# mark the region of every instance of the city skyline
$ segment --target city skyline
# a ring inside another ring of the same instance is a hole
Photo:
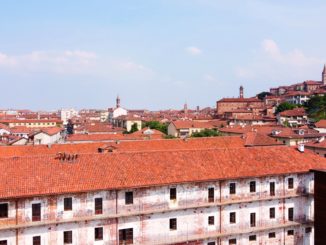
[[[182,108],[186,101],[189,108],[214,106],[216,101],[223,97],[237,97],[239,85],[243,85],[245,89],[245,96],[252,96],[271,87],[310,80],[322,80],[320,76],[325,59],[326,48],[322,45],[326,39],[326,35],[323,31],[324,15],[326,5],[322,0],[309,3],[302,1],[287,3],[279,1],[236,1],[225,3],[221,1],[197,1],[143,1],[131,2],[95,1],[91,3],[76,1],[70,2],[58,1],[54,3],[37,1],[30,1],[26,3],[4,2],[0,10],[0,83],[3,90],[1,108],[29,108],[35,110],[51,110],[70,107],[81,108],[105,108],[114,106],[117,93],[121,98],[123,107],[132,109],[139,108],[154,110],[174,108]]]

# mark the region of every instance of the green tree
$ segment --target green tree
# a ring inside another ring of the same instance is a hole
[[[298,106],[293,104],[292,104],[288,102],[284,102],[280,104],[279,104],[277,108],[276,109],[276,113],[279,113],[286,110],[290,110],[295,108]]]
[[[138,131],[138,125],[139,124],[135,123],[131,126],[131,128],[129,132],[130,133],[132,133]]]
[[[273,95],[269,92],[262,92],[257,95],[258,99],[263,100],[266,96]]]
[[[210,137],[219,136],[221,135],[217,130],[213,129],[205,129],[199,132],[194,132],[192,135],[192,137]]]
[[[165,134],[167,134],[168,129],[167,131],[168,125],[165,123],[161,123],[157,121],[151,121],[143,123],[143,128],[148,127],[152,129],[155,129],[160,131],[164,133]]]
[[[317,95],[310,98],[310,100],[305,104],[306,110],[309,116],[310,117],[318,121],[318,120],[322,119],[326,119],[326,95],[320,96]]]

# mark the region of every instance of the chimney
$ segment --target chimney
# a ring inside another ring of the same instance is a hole
[[[298,146],[298,151],[302,153],[304,153],[304,144],[303,143],[299,143]]]

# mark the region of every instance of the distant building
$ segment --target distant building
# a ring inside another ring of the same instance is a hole
[[[78,111],[72,108],[68,109],[61,109],[60,112],[61,121],[62,120],[64,125],[66,125],[68,122],[68,120],[78,115]]]
[[[114,108],[109,108],[108,111],[108,118],[109,122],[111,122],[112,123],[115,118],[122,116],[126,116],[128,113],[128,111],[120,106],[120,98],[121,97],[117,96],[116,101],[116,107]]]

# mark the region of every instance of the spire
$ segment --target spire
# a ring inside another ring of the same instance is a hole
[[[322,74],[322,84],[325,85],[326,85],[326,64],[324,64],[324,66]]]
[[[185,101],[184,107],[184,111],[185,117],[187,117],[188,111],[187,101],[186,103]]]
[[[240,94],[239,92],[239,98],[243,98],[244,93],[244,89],[242,85],[241,85],[239,90]]]
[[[119,108],[120,106],[120,99],[119,95],[117,95],[116,102],[116,108]]]

